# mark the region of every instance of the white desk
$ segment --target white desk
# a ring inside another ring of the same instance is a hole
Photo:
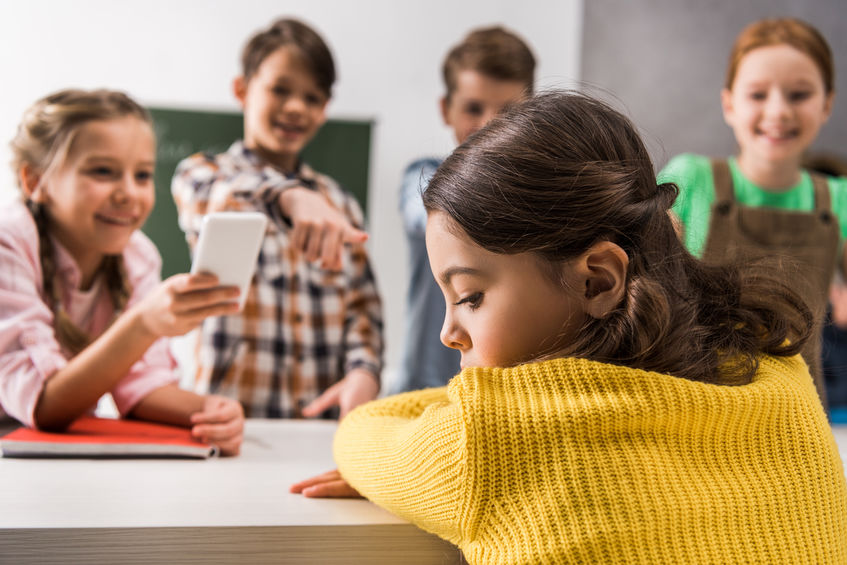
[[[0,459],[0,563],[102,563],[106,564],[165,563],[236,563],[243,565],[258,563],[324,564],[449,564],[462,562],[458,549],[363,500],[312,500],[288,493],[289,484],[334,467],[330,451],[334,422],[249,420],[241,456],[208,460],[110,460]],[[847,425],[834,429],[843,460],[847,462]]]
[[[462,562],[458,549],[364,500],[309,499],[287,492],[291,483],[334,468],[330,447],[335,423],[318,421],[248,420],[241,456],[206,460],[166,460],[0,459],[0,563],[122,563],[208,563],[377,564],[449,564]]]

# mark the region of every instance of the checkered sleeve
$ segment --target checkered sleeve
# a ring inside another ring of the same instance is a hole
[[[345,343],[345,356],[344,369],[346,373],[355,368],[362,368],[370,372],[379,380],[383,362],[383,351],[384,347],[382,307],[375,279],[365,247],[361,243],[351,247],[351,271],[348,306],[344,323]],[[349,217],[356,226],[363,226],[363,215],[360,207],[353,197],[348,194],[345,205]]]
[[[267,214],[280,225],[290,226],[290,220],[282,215],[278,205],[278,197],[283,191],[301,184],[297,178],[290,179],[267,168],[260,169],[242,166],[227,153],[216,156],[204,153],[198,153],[183,160],[178,166],[172,181],[171,191],[178,210],[178,221],[191,248],[196,244],[203,216],[208,213],[222,211],[260,211]]]

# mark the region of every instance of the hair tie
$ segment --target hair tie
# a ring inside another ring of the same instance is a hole
[[[662,209],[665,211],[670,209],[674,203],[679,193],[679,188],[675,183],[669,182],[657,184],[657,188],[656,197],[661,204]]]

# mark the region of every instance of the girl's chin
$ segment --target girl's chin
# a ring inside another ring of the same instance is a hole
[[[773,143],[765,141],[756,141],[755,147],[751,147],[749,153],[774,164],[779,164],[787,160],[795,161],[801,158],[807,147],[799,145],[794,139],[794,141],[782,143]]]
[[[100,250],[104,256],[113,255],[122,255],[125,248],[125,246],[121,247],[114,246],[110,246],[110,247]]]
[[[757,138],[757,142],[763,145],[776,148],[789,147],[796,145],[799,142],[797,137],[780,138],[760,137]]]
[[[129,243],[131,235],[131,234],[124,234],[113,236],[100,242],[101,247],[100,247],[99,252],[105,255],[121,255]]]

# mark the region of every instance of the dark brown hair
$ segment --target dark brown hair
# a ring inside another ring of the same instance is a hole
[[[288,46],[295,48],[310,71],[315,81],[327,98],[331,97],[332,87],[336,79],[336,72],[332,54],[323,39],[312,28],[295,19],[284,18],[275,21],[268,28],[257,33],[251,37],[242,52],[242,74],[246,82],[250,80],[266,57],[281,47]]]
[[[80,128],[88,122],[115,119],[131,116],[153,125],[148,111],[124,93],[102,89],[89,91],[74,89],[67,89],[49,95],[37,101],[26,111],[11,145],[13,156],[12,164],[16,177],[24,165],[31,166],[44,180],[63,163]],[[61,287],[56,280],[58,276],[53,245],[50,235],[49,210],[44,205],[26,200],[35,221],[39,237],[39,250],[44,288],[44,296],[54,313],[57,338],[72,353],[76,354],[89,344],[92,338],[72,322],[62,306]],[[117,315],[125,307],[131,293],[121,255],[110,255],[105,258],[100,268],[104,276]]]
[[[515,34],[497,26],[472,31],[458,44],[452,48],[444,60],[442,72],[446,90],[446,98],[449,100],[456,88],[457,76],[461,70],[472,70],[491,78],[503,81],[513,81],[525,83],[527,94],[532,94],[536,61],[528,45]]]
[[[552,92],[529,99],[496,118],[454,151],[437,170],[422,198],[428,211],[442,211],[478,245],[497,254],[534,253],[555,267],[581,254],[597,241],[614,241],[629,257],[625,297],[616,309],[602,319],[590,318],[574,342],[560,354],[625,365],[700,381],[728,384],[747,383],[757,369],[760,353],[788,356],[799,352],[814,322],[810,312],[796,294],[777,279],[733,266],[708,266],[690,255],[678,238],[668,212],[679,191],[674,184],[656,184],[652,162],[631,121],[604,103],[578,93]]]
[[[817,29],[805,22],[794,18],[783,18],[779,19],[765,19],[754,22],[743,29],[738,36],[730,54],[724,88],[731,90],[741,59],[756,48],[777,45],[788,45],[808,55],[814,62],[821,72],[826,94],[833,92],[834,86],[834,68],[832,52],[826,40]]]

